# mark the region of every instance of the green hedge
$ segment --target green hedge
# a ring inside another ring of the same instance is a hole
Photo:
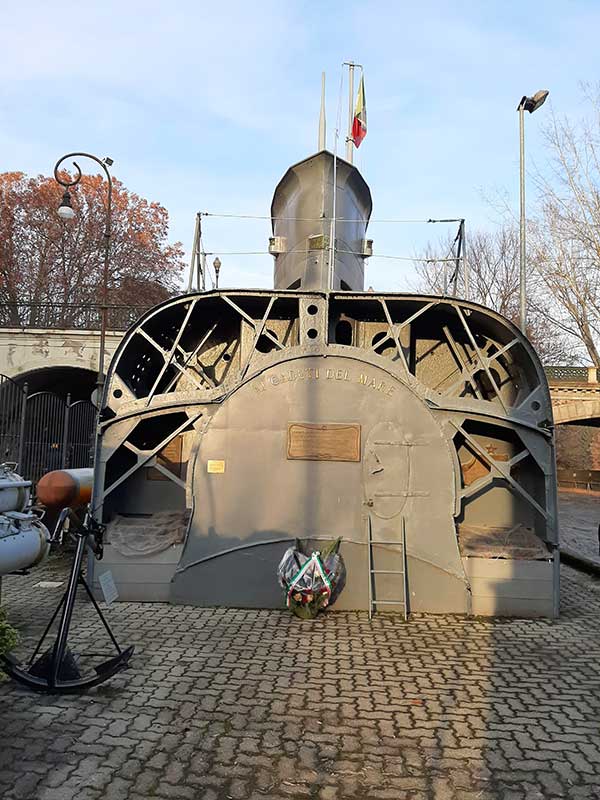
[[[6,612],[0,607],[0,655],[10,652],[16,645],[18,641],[18,636],[17,632],[6,620]]]

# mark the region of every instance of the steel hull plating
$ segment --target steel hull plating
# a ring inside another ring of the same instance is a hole
[[[551,407],[544,373],[529,343],[511,323],[485,308],[460,300],[408,295],[279,291],[233,291],[190,295],[167,302],[150,312],[127,334],[112,363],[107,382],[94,501],[108,527],[105,563],[112,568],[123,599],[160,599],[211,606],[280,607],[283,600],[275,575],[277,562],[294,537],[316,541],[342,536],[342,552],[348,566],[348,583],[335,609],[368,608],[367,525],[371,521],[374,541],[398,541],[403,518],[406,524],[409,604],[412,611],[553,615],[558,609],[556,497]],[[399,556],[394,546],[375,545],[374,559],[379,569],[394,570]],[[381,600],[399,595],[394,576],[381,576],[374,591]],[[481,578],[480,560],[503,564],[503,569]],[[182,535],[173,535],[174,518]]]

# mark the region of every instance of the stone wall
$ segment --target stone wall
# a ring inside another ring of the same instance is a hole
[[[556,445],[557,467],[562,468],[600,470],[600,428],[583,425],[557,425],[556,430]]]

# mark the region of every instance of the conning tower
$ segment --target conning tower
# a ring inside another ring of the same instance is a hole
[[[271,209],[273,236],[268,249],[275,258],[274,290],[297,289],[316,291],[344,290],[364,291],[364,260],[371,252],[371,242],[365,238],[372,207],[371,191],[357,168],[327,150],[323,150],[289,168],[275,189]],[[334,198],[334,183],[337,189]]]

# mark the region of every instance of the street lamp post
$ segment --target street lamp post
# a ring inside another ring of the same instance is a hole
[[[82,152],[73,152],[65,155],[59,159],[54,168],[54,176],[57,182],[66,189],[57,213],[66,222],[76,217],[72,207],[69,189],[80,182],[82,175],[81,170],[77,162],[73,161],[73,166],[78,170],[73,180],[66,180],[58,173],[62,163],[69,158],[84,157],[91,159],[101,166],[106,176],[108,187],[108,191],[104,235],[104,254],[101,293],[101,314],[100,347],[98,363],[97,388],[97,406],[100,411],[104,385],[104,358],[107,324],[107,305],[111,226],[112,200],[112,180],[108,167],[112,166],[113,160],[108,157],[101,159],[91,154]]]
[[[540,90],[531,97],[523,96],[517,108],[519,115],[520,155],[520,313],[519,318],[521,331],[526,334],[527,314],[526,287],[526,226],[525,203],[525,155],[524,132],[524,112],[534,113],[544,102],[549,94],[548,90]]]

